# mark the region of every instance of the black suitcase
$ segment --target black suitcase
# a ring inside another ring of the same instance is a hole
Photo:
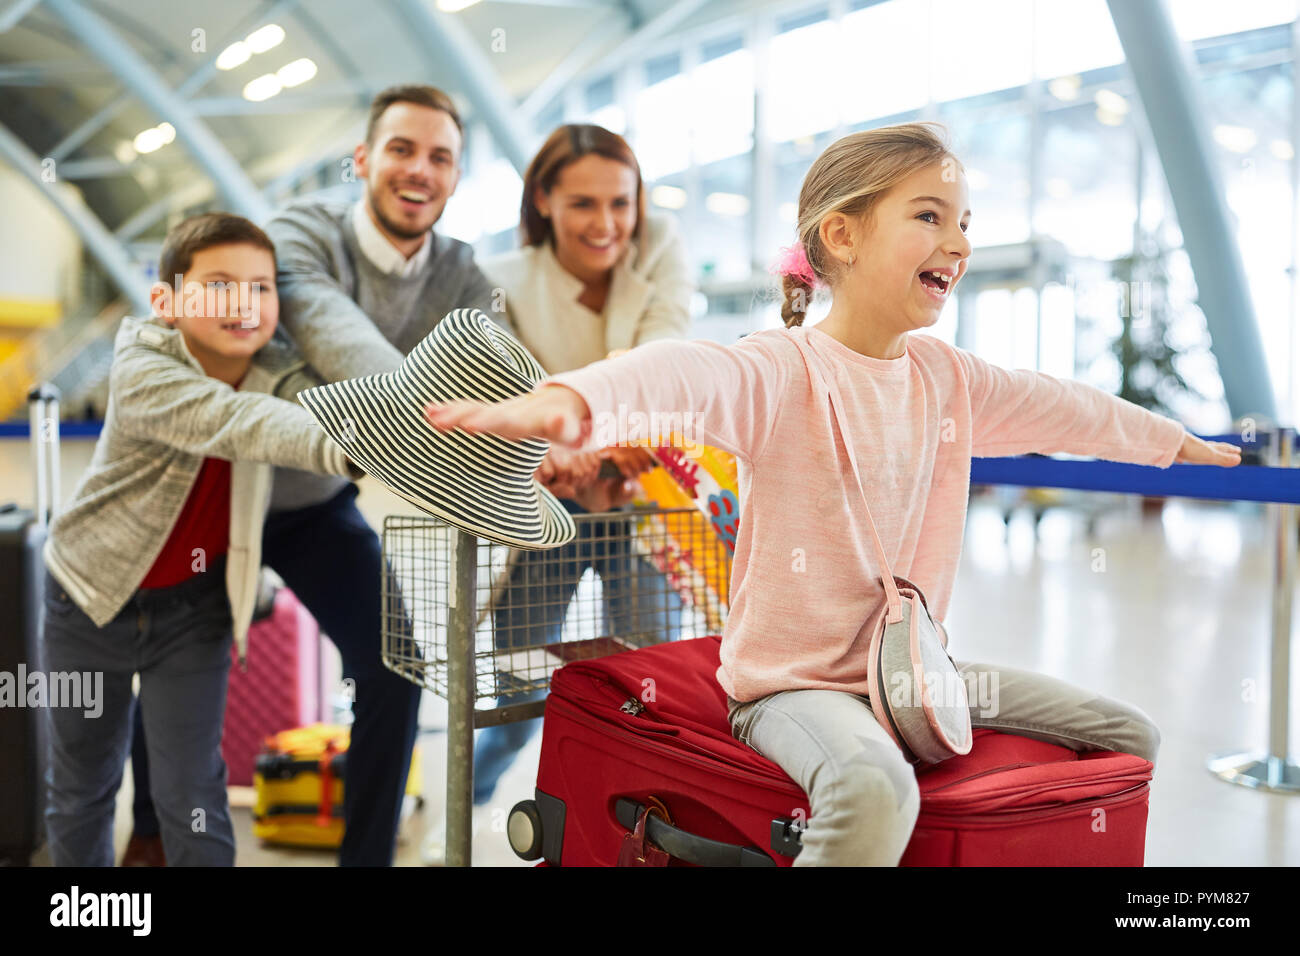
[[[48,736],[48,709],[26,707],[26,682],[19,683],[19,675],[46,670],[41,639],[44,569],[41,553],[49,520],[57,506],[58,480],[58,393],[49,386],[40,386],[31,392],[32,441],[35,453],[37,494],[35,511],[8,504],[0,505],[0,679],[11,686],[2,693],[14,695],[13,706],[0,706],[0,865],[29,865],[32,854],[44,843],[45,772]]]

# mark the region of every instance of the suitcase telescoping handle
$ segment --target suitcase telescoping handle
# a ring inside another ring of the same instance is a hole
[[[756,847],[748,847],[716,841],[690,833],[651,814],[647,817],[645,835],[653,843],[676,859],[699,866],[710,867],[774,867],[777,862]],[[630,798],[618,798],[615,808],[617,820],[630,831],[634,829],[644,805]]]
[[[33,469],[35,484],[35,517],[38,525],[47,526],[58,511],[60,486],[59,459],[59,390],[49,383],[41,383],[32,387],[28,394],[31,445],[33,454]]]

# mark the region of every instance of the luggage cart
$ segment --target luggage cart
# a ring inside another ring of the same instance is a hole
[[[573,515],[578,531],[572,544],[547,551],[524,551],[478,538],[433,517],[387,516],[382,531],[387,570],[383,582],[383,661],[389,669],[448,700],[446,862],[453,867],[470,865],[474,729],[542,716],[545,700],[496,706],[496,698],[547,690],[551,673],[565,663],[683,638],[720,634],[726,616],[731,566],[731,552],[698,509],[636,508],[631,510]]]

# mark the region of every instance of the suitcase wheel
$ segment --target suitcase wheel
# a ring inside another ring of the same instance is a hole
[[[515,805],[508,816],[507,825],[507,835],[512,849],[520,858],[530,861],[540,859],[542,855],[542,824],[541,815],[535,800],[524,800]]]

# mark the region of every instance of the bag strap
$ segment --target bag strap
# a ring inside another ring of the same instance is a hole
[[[862,505],[875,548],[887,601],[887,622],[893,625],[902,620],[901,597],[886,558],[885,553],[867,504],[867,499],[849,430],[842,425],[848,419],[843,411],[838,389],[825,375],[820,365],[820,356],[813,355],[809,365],[829,398],[832,422],[844,443],[862,500]]]

